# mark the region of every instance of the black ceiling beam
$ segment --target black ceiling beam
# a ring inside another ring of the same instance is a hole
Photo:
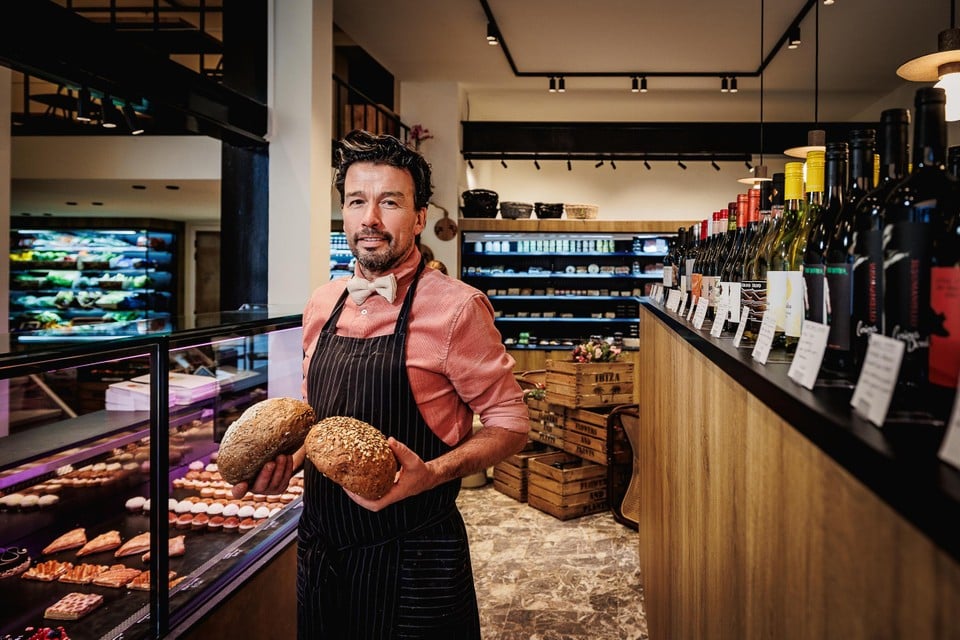
[[[675,72],[650,70],[646,71],[613,72],[605,71],[571,72],[565,71],[521,71],[517,66],[487,0],[479,0],[489,24],[493,27],[498,35],[500,47],[515,77],[541,77],[545,78],[562,76],[567,77],[623,77],[627,78],[635,76],[658,77],[727,77],[731,76],[744,77],[759,77],[782,48],[788,42],[791,31],[800,24],[812,8],[816,6],[817,0],[806,0],[803,6],[755,70],[730,71]]]
[[[479,154],[493,154],[497,160],[500,154],[563,154],[578,154],[596,157],[623,154],[660,154],[674,158],[684,154],[707,156],[714,154],[757,154],[761,152],[751,141],[759,140],[761,126],[763,127],[765,154],[776,155],[806,139],[810,128],[825,129],[827,140],[846,141],[853,130],[877,127],[876,123],[850,122],[818,123],[814,125],[808,122],[775,122],[769,123],[737,122],[694,123],[690,122],[538,122],[462,121],[462,153],[465,158],[481,159]]]
[[[104,25],[94,23],[49,0],[6,0],[3,11],[9,18],[0,22],[0,63],[28,74],[73,87],[85,86],[121,99],[139,100],[144,98],[160,110],[178,114],[190,130],[243,146],[264,146],[267,127],[267,106],[221,85],[171,60],[162,54],[138,45]]]

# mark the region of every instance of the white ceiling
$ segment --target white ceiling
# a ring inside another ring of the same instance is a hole
[[[803,5],[805,0],[590,0],[487,0],[519,71],[538,73],[609,72],[729,72],[757,70],[761,60],[761,4],[764,10],[764,52],[768,51]],[[544,91],[547,81],[543,77],[515,78],[500,48],[485,44],[487,20],[479,0],[334,0],[334,19],[338,26],[401,81],[447,81],[460,83],[467,92],[496,92],[508,98],[511,92]],[[819,88],[822,102],[829,102],[831,93],[857,96],[846,112],[831,114],[831,118],[851,118],[904,86],[894,70],[906,60],[936,50],[937,32],[950,26],[950,3],[943,0],[837,0],[833,6],[819,5]],[[182,182],[180,191],[168,191],[161,182],[146,191],[132,192],[129,182],[102,180],[53,184],[34,180],[14,184],[12,213],[75,215],[84,206],[94,215],[118,214],[191,220],[218,218],[220,186],[214,181]],[[764,73],[765,93],[789,95],[814,86],[817,10],[812,9],[802,24],[803,45],[797,50],[782,49]],[[649,82],[660,91],[690,92],[691,100],[721,100],[718,78],[673,79],[656,77]],[[595,92],[598,100],[609,90],[627,90],[628,78],[568,78],[567,91]],[[758,93],[759,80],[745,77],[739,81],[742,94]],[[81,203],[102,202],[106,205],[64,205],[67,199]],[[671,113],[664,113],[661,120],[671,120]]]

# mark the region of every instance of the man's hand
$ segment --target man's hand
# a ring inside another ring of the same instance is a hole
[[[249,491],[260,494],[273,495],[283,493],[288,486],[295,468],[293,456],[280,454],[275,460],[265,464],[253,482],[252,486],[246,482],[241,482],[233,485],[231,491],[234,498],[240,499]]]
[[[390,505],[411,496],[419,494],[436,486],[438,482],[435,475],[419,456],[405,445],[390,437],[388,443],[397,459],[400,467],[394,484],[388,492],[378,500],[369,500],[349,491],[344,490],[357,504],[371,511],[377,512]]]

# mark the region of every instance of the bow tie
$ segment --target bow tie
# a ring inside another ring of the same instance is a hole
[[[392,274],[374,279],[376,280],[371,281],[355,276],[351,277],[348,281],[346,287],[352,298],[356,304],[361,305],[373,293],[378,293],[385,298],[388,302],[393,303],[396,295],[397,283],[395,276]]]

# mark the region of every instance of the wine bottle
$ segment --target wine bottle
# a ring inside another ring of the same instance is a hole
[[[792,352],[799,340],[805,315],[805,298],[803,271],[803,257],[806,247],[806,240],[811,227],[818,221],[822,213],[824,188],[824,173],[825,151],[812,150],[807,153],[805,197],[801,204],[798,225],[788,251],[788,262],[786,267],[787,291],[784,326],[785,344],[788,352]]]
[[[870,334],[883,333],[884,273],[883,231],[884,227],[883,209],[887,198],[892,190],[906,176],[907,166],[910,113],[907,109],[887,109],[882,112],[878,140],[879,153],[876,157],[880,177],[876,187],[865,195],[856,208],[853,224],[853,244],[852,248],[853,264],[852,282],[853,288],[851,321],[853,336],[853,376],[857,375],[864,361]]]
[[[710,220],[705,219],[700,222],[700,232],[697,252],[692,266],[690,275],[691,279],[690,283],[691,289],[692,303],[695,304],[703,294],[703,266],[706,259],[709,248],[709,231]]]
[[[941,232],[934,235],[931,259],[931,277],[930,304],[932,321],[929,354],[929,381],[935,391],[947,392],[948,396],[941,413],[948,414],[951,404],[950,397],[957,387],[960,368],[960,213],[954,203],[952,215]],[[958,185],[954,185],[954,198],[956,198]]]
[[[737,201],[737,223],[731,256],[726,263],[723,278],[723,287],[729,311],[726,320],[736,325],[740,322],[740,314],[742,306],[742,275],[747,247],[759,218],[759,202],[760,192],[756,189],[752,189],[744,194],[738,194]]]
[[[662,261],[662,270],[661,283],[664,289],[668,290],[674,287],[674,258],[677,248],[677,244],[679,237],[679,233],[678,236],[668,240],[668,249]]]
[[[844,204],[844,191],[847,179],[848,144],[844,142],[831,142],[826,145],[825,184],[825,201],[816,218],[810,224],[802,257],[805,305],[805,319],[821,323],[827,323],[827,297],[825,293],[826,271],[826,255],[827,243],[836,225]]]
[[[898,383],[901,387],[923,389],[928,381],[930,336],[933,323],[930,308],[932,242],[935,234],[944,232],[951,215],[952,186],[944,168],[946,148],[945,93],[941,88],[927,87],[916,91],[913,155],[913,168],[910,174],[891,191],[884,208],[884,331],[886,335],[904,341],[905,347]]]
[[[803,162],[789,162],[785,164],[784,207],[780,222],[776,227],[776,235],[771,239],[766,259],[767,266],[766,279],[767,301],[765,313],[773,313],[775,320],[775,331],[774,346],[785,346],[785,338],[788,296],[796,303],[802,304],[802,297],[798,301],[795,295],[800,293],[798,284],[792,283],[797,292],[788,290],[790,265],[789,254],[791,245],[803,221]]]
[[[728,218],[727,229],[724,239],[723,254],[720,261],[719,278],[717,297],[718,305],[725,304],[728,310],[724,318],[717,318],[716,321],[725,322],[730,319],[730,312],[734,303],[739,301],[739,278],[736,279],[736,302],[733,298],[734,280],[730,274],[738,249],[738,244],[742,239],[738,234],[739,224],[741,215],[747,214],[746,194],[738,194],[737,201],[728,204]]]
[[[852,346],[854,341],[854,325],[851,321],[853,313],[853,290],[852,279],[855,256],[853,250],[855,231],[854,222],[857,208],[862,200],[872,189],[874,162],[875,130],[853,130],[850,141],[850,179],[836,224],[827,244],[825,263],[828,298],[828,313],[829,335],[823,362],[824,370],[850,376],[853,372]]]
[[[775,173],[772,180],[760,182],[758,219],[745,250],[741,278],[741,306],[746,306],[748,315],[741,343],[747,345],[755,343],[766,306],[766,262],[764,246],[767,236],[774,224],[772,213],[775,207],[779,215],[783,208],[783,173]]]

